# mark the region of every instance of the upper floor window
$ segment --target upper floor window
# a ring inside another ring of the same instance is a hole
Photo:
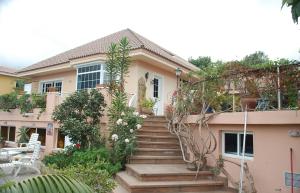
[[[78,67],[77,70],[77,90],[85,89],[90,88],[95,88],[97,84],[103,84],[107,82],[107,75],[105,69],[106,68],[105,64],[94,64],[96,63],[88,65]]]
[[[244,136],[243,132],[223,132],[222,142],[223,154],[230,157],[236,157],[238,158],[242,156],[243,142]],[[253,133],[247,132],[246,135],[245,152],[245,156],[250,158],[253,157],[254,152],[253,143]]]
[[[54,88],[56,92],[57,92],[61,93],[62,89],[62,81],[60,80],[56,80],[54,81],[45,81],[41,82],[41,89],[42,93],[45,93],[51,91],[50,88]]]

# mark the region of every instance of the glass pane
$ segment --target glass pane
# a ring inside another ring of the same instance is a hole
[[[64,148],[64,144],[65,134],[64,136],[60,130],[58,132],[57,147],[58,148]]]
[[[225,140],[224,142],[225,146],[224,150],[225,148],[225,153],[230,154],[238,155],[237,154],[237,134],[233,133],[227,133],[223,134],[225,135],[224,139]]]
[[[37,128],[37,133],[39,134],[38,141],[41,141],[41,145],[45,146],[43,145],[45,145],[46,137],[46,129],[42,128]]]
[[[6,126],[1,126],[1,136],[4,140],[8,140],[8,127]]]
[[[251,134],[246,134],[246,138],[245,151],[245,156],[253,156],[253,151],[254,153],[253,146],[253,135]],[[243,136],[245,135],[241,134],[239,135],[240,137],[240,155],[242,155],[243,141]]]
[[[15,136],[16,128],[14,127],[10,127],[9,132],[9,141],[15,141]]]

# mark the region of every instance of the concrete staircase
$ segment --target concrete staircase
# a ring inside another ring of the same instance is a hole
[[[184,161],[183,161],[178,139],[177,137],[169,133],[165,117],[159,116],[146,118],[142,127],[138,132],[137,139],[137,149],[135,153],[130,159],[130,163],[126,165],[126,171],[120,172],[115,176],[119,186],[114,190],[114,193],[160,193],[164,192],[173,193],[183,193],[187,192],[192,193],[200,192],[205,193],[234,193],[227,189],[227,180],[223,178],[214,178],[212,173],[208,171],[200,171],[196,180],[195,179],[196,172],[188,170],[187,169]]]

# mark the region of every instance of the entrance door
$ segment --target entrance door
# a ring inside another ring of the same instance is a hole
[[[154,114],[157,115],[163,115],[164,111],[163,110],[163,100],[162,89],[163,81],[162,77],[155,75],[153,81],[153,98],[156,102],[153,108]]]

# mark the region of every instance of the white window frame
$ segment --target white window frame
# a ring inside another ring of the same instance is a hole
[[[100,72],[100,83],[98,84],[103,84],[104,82],[104,76],[106,71],[105,69],[105,65],[106,65],[104,61],[93,61],[95,62],[90,62],[82,64],[80,64],[76,66],[76,90],[78,90],[78,75],[87,74],[96,72]],[[79,68],[91,66],[93,66],[94,65],[101,65],[100,70],[85,72],[78,73],[79,69]]]
[[[61,82],[61,90],[60,94],[63,93],[63,78],[59,78],[59,79],[43,80],[41,80],[39,84],[39,93],[44,94],[42,93],[46,93],[47,92],[43,92],[43,84],[47,83],[60,82]]]
[[[240,139],[239,135],[244,134],[244,132],[242,131],[222,131],[222,155],[226,157],[236,158],[238,159],[242,159],[242,155],[240,155]],[[237,134],[237,155],[233,154],[231,154],[225,153],[225,134]],[[253,160],[254,158],[254,152],[252,156],[249,156],[245,155],[245,159],[249,160]],[[253,137],[253,147],[254,145],[254,136],[253,132],[246,132],[246,135],[252,135]]]
[[[16,142],[16,133],[17,129],[16,126],[12,126],[2,125],[0,126],[0,130],[2,130],[1,126],[2,127],[8,127],[8,132],[7,135],[8,133],[7,140],[5,141]],[[14,127],[15,129],[15,137],[14,141],[10,141],[9,139],[10,135],[10,131],[11,127]]]

